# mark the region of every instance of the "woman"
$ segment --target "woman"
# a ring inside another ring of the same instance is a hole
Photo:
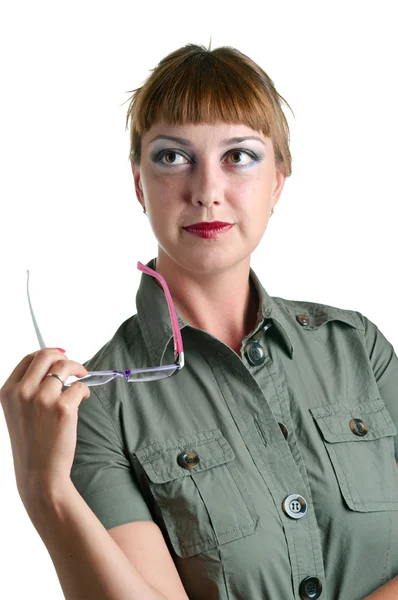
[[[67,599],[207,600],[324,599],[332,600],[391,599],[398,595],[398,434],[398,359],[391,344],[371,321],[358,312],[315,303],[270,297],[249,265],[252,251],[258,246],[291,169],[288,126],[273,81],[251,59],[230,47],[207,50],[203,46],[188,45],[166,56],[132,98],[127,115],[131,130],[131,161],[136,193],[158,241],[158,256],[144,267],[137,296],[137,314],[125,321],[106,345],[83,366],[47,348],[25,357],[6,381],[0,394],[11,438],[18,488],[26,509],[50,553]],[[129,383],[116,378],[89,388],[89,377],[61,391],[61,386],[71,374],[82,379],[89,372],[127,368],[148,370],[144,379]],[[171,321],[165,280],[176,309],[182,338]],[[197,225],[217,221],[228,224],[212,232]],[[172,377],[150,379],[155,374],[170,374],[180,368]],[[175,363],[168,373],[157,368]]]

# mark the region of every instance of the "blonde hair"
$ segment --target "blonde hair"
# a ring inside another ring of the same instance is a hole
[[[130,147],[129,158],[139,167],[141,159],[141,136],[156,123],[162,121],[172,124],[203,123],[213,124],[218,122],[243,124],[256,131],[261,131],[264,135],[272,139],[274,149],[276,168],[289,177],[292,171],[292,159],[289,147],[290,135],[288,123],[281,106],[281,100],[292,110],[282,96],[276,91],[273,81],[254,61],[233,47],[225,46],[210,50],[201,45],[187,44],[164,57],[155,68],[142,86],[128,92],[133,94],[127,111],[126,130],[130,121]]]

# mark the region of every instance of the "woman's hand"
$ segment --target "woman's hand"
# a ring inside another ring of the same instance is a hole
[[[83,399],[87,399],[90,395],[89,387],[82,382],[75,382],[62,393],[62,384],[56,377],[45,377],[50,372],[57,373],[65,382],[69,376],[84,377],[88,372],[81,364],[70,360],[56,349],[46,348],[25,356],[12,372],[0,390],[0,400],[5,416],[11,443],[18,491],[27,511],[37,493],[49,492],[70,481],[70,474],[76,447],[78,407]]]

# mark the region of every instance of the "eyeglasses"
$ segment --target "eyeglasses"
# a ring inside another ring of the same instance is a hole
[[[124,378],[127,382],[140,382],[151,381],[170,377],[174,375],[184,367],[184,353],[181,333],[175,308],[166,281],[162,275],[138,261],[137,268],[146,274],[157,278],[160,282],[165,293],[171,320],[174,344],[174,356],[175,360],[174,364],[148,368],[130,369],[122,371],[117,370],[99,371],[88,372],[86,376],[79,378],[73,377],[73,381],[67,380],[64,385],[68,387],[76,381],[82,381],[88,386],[102,385],[107,383],[118,377]],[[47,348],[41,335],[35,318],[30,299],[29,292],[29,270],[27,270],[27,291],[29,306],[38,341],[41,349]]]

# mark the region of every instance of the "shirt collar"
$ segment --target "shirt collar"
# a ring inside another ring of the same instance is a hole
[[[137,316],[144,340],[154,365],[159,366],[163,364],[163,358],[167,347],[173,337],[171,322],[165,294],[152,276],[142,273],[140,285],[136,296]],[[294,325],[291,321],[291,315],[266,292],[252,268],[250,268],[250,275],[259,295],[259,307],[255,329],[247,339],[255,335],[267,322],[272,321],[278,330],[291,359],[293,357]],[[179,314],[176,307],[178,321],[181,331],[189,325]],[[156,258],[149,261],[146,265],[155,271]]]

